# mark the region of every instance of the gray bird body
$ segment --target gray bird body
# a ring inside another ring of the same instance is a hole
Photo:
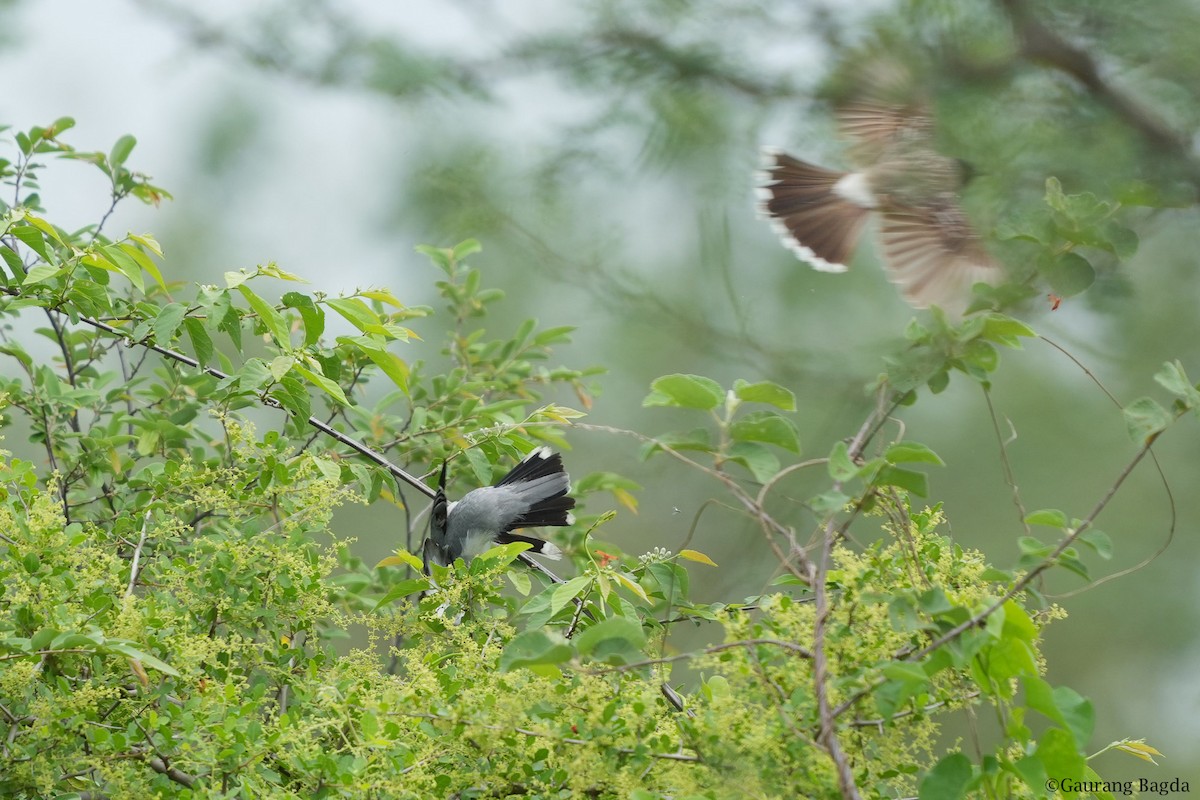
[[[447,566],[459,558],[467,562],[494,546],[517,541],[530,543],[532,553],[553,559],[562,558],[558,547],[539,538],[513,533],[517,529],[540,526],[566,526],[574,522],[570,511],[574,506],[575,500],[567,496],[570,486],[569,477],[563,467],[560,455],[544,447],[533,451],[495,485],[472,490],[458,502],[447,502],[444,491],[445,468],[432,509],[430,533],[425,545],[425,561]]]

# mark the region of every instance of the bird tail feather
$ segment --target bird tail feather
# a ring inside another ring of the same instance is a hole
[[[571,497],[560,494],[540,501],[532,505],[529,510],[517,517],[508,527],[509,531],[520,528],[547,526],[561,527],[570,525],[574,523],[574,517],[570,512],[575,506],[575,499]]]
[[[768,219],[784,244],[800,258],[820,271],[841,272],[846,270],[870,211],[869,206],[854,202],[838,190],[844,179],[856,177],[845,172],[821,168],[774,150],[764,150],[765,163],[759,175],[762,184],[758,188],[760,213]]]
[[[501,486],[519,483],[531,482],[538,479],[565,473],[561,455],[547,447],[540,447],[531,452],[519,463],[494,485]]]

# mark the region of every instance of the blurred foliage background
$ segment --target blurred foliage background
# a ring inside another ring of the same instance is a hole
[[[434,273],[413,246],[480,238],[485,281],[509,294],[492,321],[499,328],[535,315],[543,325],[576,324],[574,343],[557,354],[572,365],[604,364],[610,371],[594,381],[590,422],[653,433],[680,426],[639,406],[652,379],[669,371],[780,382],[797,393],[804,450],[820,456],[861,421],[871,401],[866,390],[912,317],[864,246],[849,275],[822,275],[797,262],[753,211],[753,174],[760,145],[773,143],[816,163],[842,164],[827,100],[847,67],[879,47],[904,55],[930,90],[944,151],[975,166],[965,203],[992,250],[1039,291],[1016,314],[1071,353],[1122,402],[1159,391],[1150,378],[1167,359],[1199,374],[1196,195],[1200,170],[1190,146],[1200,128],[1200,52],[1194,47],[1200,9],[1186,0],[1057,2],[915,0],[871,3],[642,0],[375,3],[322,0],[194,4],[161,0],[92,3],[10,0],[0,6],[0,63],[7,77],[2,121],[24,127],[74,115],[80,142],[138,136],[137,164],[179,199],[156,210],[122,208],[109,230],[154,231],[167,253],[171,279],[211,282],[225,271],[272,260],[330,293],[383,284],[408,304],[432,302]],[[1046,648],[1054,683],[1069,684],[1097,703],[1097,743],[1142,736],[1168,756],[1158,769],[1112,754],[1103,769],[1110,776],[1200,779],[1200,583],[1197,579],[1200,457],[1194,425],[1173,429],[1155,448],[1174,494],[1174,538],[1164,558],[1064,601],[1072,616],[1052,628]],[[1027,508],[1055,506],[1084,517],[1132,452],[1119,410],[1075,363],[1043,341],[1005,358],[992,397]],[[1016,561],[1019,530],[985,397],[961,379],[902,415],[910,437],[931,445],[950,466],[932,475],[932,495],[944,499],[955,537],[1002,563]],[[579,430],[568,434],[570,471],[614,470],[640,483],[638,514],[623,510],[605,534],[629,550],[679,546],[713,486],[681,468],[641,465],[635,440]],[[1052,312],[1027,235],[1047,224],[1046,181],[1053,176],[1071,195],[1090,191],[1137,240],[1136,254],[1083,247],[1095,277]],[[722,565],[695,599],[735,598],[759,591],[776,566],[760,534],[734,514],[711,506],[703,512],[692,544]],[[1153,464],[1144,464],[1098,523],[1116,542],[1114,571],[1151,557],[1170,537],[1173,509]],[[48,173],[42,193],[60,221],[91,221],[106,204],[106,187],[81,167]],[[361,556],[371,563],[397,545],[387,507],[342,511],[337,524],[358,533]],[[403,355],[439,364],[431,335]],[[1052,595],[1081,587],[1057,575],[1045,589]]]

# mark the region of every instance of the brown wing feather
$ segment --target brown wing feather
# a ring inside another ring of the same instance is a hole
[[[856,102],[844,105],[837,110],[836,115],[840,134],[851,142],[847,155],[856,166],[863,167],[871,165],[901,144],[910,147],[921,145],[933,147],[933,122],[927,111],[921,106],[898,106],[869,102]]]
[[[995,284],[1002,279],[1002,271],[986,252],[957,203],[947,200],[935,206],[891,208],[883,212],[879,235],[888,278],[900,288],[907,302],[918,309],[936,305],[952,313],[961,313],[969,303],[973,284],[980,282]]]

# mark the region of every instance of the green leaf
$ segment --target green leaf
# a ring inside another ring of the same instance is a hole
[[[491,484],[492,480],[493,469],[491,464],[482,450],[477,447],[469,447],[462,452],[463,456],[471,467],[473,473],[480,484],[485,485]]]
[[[154,321],[153,327],[155,343],[165,347],[169,347],[187,312],[187,307],[180,303],[170,303],[160,310]]]
[[[383,559],[375,567],[392,566],[407,566],[411,568],[415,571],[420,571],[424,568],[424,564],[419,557],[402,548],[398,548],[394,554]]]
[[[449,275],[453,271],[451,259],[452,251],[445,248],[439,248],[428,245],[416,245],[415,251],[424,255],[430,259],[433,263]]]
[[[1010,599],[1003,604],[1003,635],[1013,637],[1029,644],[1035,643],[1039,635],[1038,630],[1026,610],[1015,601]]]
[[[206,366],[211,361],[214,351],[213,342],[202,321],[194,318],[185,318],[182,323],[190,339],[195,356],[202,366]]]
[[[858,473],[858,466],[850,459],[847,442],[837,441],[830,452],[828,463],[828,473],[833,480],[840,482],[845,482],[854,478]]]
[[[1156,755],[1161,757],[1163,754],[1153,747],[1147,744],[1142,740],[1134,740],[1120,743],[1114,748],[1142,760],[1157,766],[1157,761],[1152,757]]]
[[[37,228],[41,231],[48,237],[62,246],[67,246],[67,242],[63,238],[55,227],[44,219],[30,214],[26,214],[25,219],[29,224]]]
[[[1049,555],[1053,552],[1054,546],[1047,545],[1036,538],[1031,536],[1022,536],[1018,538],[1018,545],[1020,550],[1023,555],[1035,560],[1039,560]]]
[[[461,261],[470,256],[482,251],[482,245],[476,239],[466,239],[453,247],[452,252],[452,256],[455,261]]]
[[[532,582],[527,570],[513,570],[507,571],[506,575],[517,591],[523,596],[528,596],[532,586]]]
[[[626,617],[614,616],[586,629],[575,638],[575,645],[581,655],[589,655],[597,660],[616,665],[635,662],[642,659],[646,638],[642,626],[636,621]]]
[[[350,404],[343,391],[337,383],[315,372],[298,363],[291,368],[305,378],[311,383],[317,386],[338,401],[340,404],[349,406]]]
[[[1080,752],[1073,735],[1062,728],[1055,727],[1047,730],[1040,739],[1034,754],[1044,765],[1046,774],[1061,781],[1065,779],[1082,779],[1086,765],[1085,756]]]
[[[920,665],[910,662],[892,662],[883,666],[881,673],[889,679],[925,685],[929,683],[929,677]]]
[[[67,116],[57,118],[44,132],[43,135],[46,139],[52,139],[56,137],[60,134],[74,127],[76,123],[73,117]]]
[[[541,630],[533,630],[517,635],[505,647],[500,657],[499,664],[501,672],[507,672],[520,668],[555,665],[568,661],[574,656],[574,652],[567,640],[557,633]]]
[[[50,258],[42,232],[35,227],[27,224],[20,224],[11,228],[9,232],[32,250],[44,261],[49,261]]]
[[[290,371],[296,362],[295,356],[281,355],[274,358],[269,362],[268,367],[270,373],[273,379],[277,382],[282,380]]]
[[[1071,548],[1062,553],[1056,563],[1060,566],[1078,575],[1086,581],[1091,580],[1090,572],[1086,564],[1077,558],[1077,551]]]
[[[330,307],[362,332],[374,332],[383,327],[381,318],[364,302],[356,298],[335,298],[324,301],[325,305]]]
[[[570,603],[589,587],[593,580],[593,576],[584,574],[569,580],[555,587],[551,595],[550,606],[552,616],[562,610],[566,605]]]
[[[995,348],[989,343],[979,338],[975,338],[967,342],[962,352],[961,358],[964,363],[985,373],[995,371],[999,362],[999,356]]]
[[[968,757],[961,753],[954,753],[945,757],[927,773],[920,783],[918,796],[920,800],[958,800],[966,796],[966,789],[973,776],[973,767]]]
[[[289,371],[287,374],[283,375],[270,391],[271,397],[280,402],[286,411],[302,419],[307,419],[311,414],[311,400],[306,383]]]
[[[1098,556],[1105,560],[1111,559],[1113,552],[1113,546],[1110,537],[1104,532],[1094,528],[1090,528],[1084,532],[1078,537],[1078,541],[1088,546],[1096,552]]]
[[[748,469],[759,483],[766,483],[780,471],[780,460],[763,445],[753,442],[735,442],[728,450],[727,459],[740,464]]]
[[[738,419],[730,426],[729,433],[734,441],[755,441],[774,445],[799,455],[800,451],[800,443],[798,430],[792,421],[772,411],[761,411],[748,414]]]
[[[28,271],[22,285],[27,286],[51,280],[56,277],[65,272],[65,268],[56,266],[49,264],[42,263],[37,265]]]
[[[573,493],[582,494],[598,491],[612,491],[618,489],[622,489],[626,491],[638,491],[643,488],[634,481],[617,473],[602,471],[590,473],[577,481],[573,481],[574,488]]]
[[[849,496],[839,491],[830,490],[809,499],[806,504],[817,517],[822,518],[841,512],[851,500]]]
[[[372,289],[359,292],[359,295],[368,299],[375,300],[398,309],[405,309],[404,304],[400,301],[386,288],[380,289]]]
[[[366,355],[392,381],[394,385],[407,395],[408,389],[409,367],[400,357],[389,351],[378,340],[371,336],[362,336],[351,338],[340,337],[339,341],[346,341],[353,344]]]
[[[889,719],[904,705],[914,697],[929,691],[929,677],[919,665],[910,663],[894,662],[883,667],[882,673],[888,680],[875,689],[873,695],[876,706],[881,716]]]
[[[1095,282],[1095,271],[1089,261],[1074,251],[1071,251],[1054,256],[1048,255],[1038,260],[1039,270],[1056,294],[1068,297],[1081,293],[1090,287]]]
[[[324,331],[325,325],[325,313],[309,296],[298,292],[287,292],[282,296],[281,301],[285,306],[296,309],[301,316],[305,332],[304,346],[308,347],[317,343]]]
[[[645,591],[629,574],[619,571],[614,573],[614,576],[618,582],[644,602],[649,602],[649,598]]]
[[[1200,408],[1200,392],[1189,380],[1180,361],[1166,362],[1163,367],[1154,377],[1157,382],[1169,391],[1181,398],[1189,409]]]
[[[92,629],[85,633],[81,632],[69,632],[61,634],[52,642],[49,649],[57,650],[68,649],[92,649],[105,645],[106,639],[103,633],[98,630]]]
[[[570,342],[569,334],[577,329],[576,326],[556,326],[540,331],[534,338],[532,343],[536,346],[542,347],[553,344]]]
[[[778,384],[768,381],[749,383],[741,379],[736,379],[733,385],[733,390],[736,397],[743,401],[764,403],[772,405],[785,411],[795,411],[796,405],[794,393]]]
[[[1015,637],[1003,636],[983,651],[983,656],[978,665],[986,667],[986,674],[990,681],[992,691],[1002,697],[1009,698],[1013,693],[1011,679],[1037,674],[1037,665],[1032,646],[1027,642]]]
[[[674,562],[659,562],[646,565],[646,572],[658,586],[657,593],[664,599],[684,600],[688,597],[690,581],[690,577],[686,569]],[[653,584],[648,584],[649,591],[655,592]]]
[[[136,659],[145,666],[174,677],[179,677],[180,673],[163,661],[126,643],[117,641],[110,641],[105,644],[105,649]]]
[[[328,458],[312,455],[310,453],[310,460],[327,480],[341,481],[341,470],[337,463]]]
[[[642,449],[640,455],[643,460],[662,450],[664,446],[673,450],[688,450],[708,452],[713,452],[714,448],[709,430],[705,428],[697,428],[689,431],[671,432],[659,436],[653,441],[646,444]]]
[[[129,233],[128,238],[161,258],[163,255],[163,250],[155,238],[148,234],[137,234]]]
[[[1068,519],[1065,513],[1057,509],[1043,509],[1031,513],[1025,517],[1024,523],[1031,525],[1038,525],[1061,529],[1066,529],[1068,526]]]
[[[136,138],[128,134],[120,137],[114,145],[109,155],[109,161],[114,167],[122,165],[127,159],[136,145]]]
[[[1140,244],[1138,235],[1135,231],[1116,222],[1110,222],[1102,229],[1102,235],[1105,242],[1105,248],[1123,260],[1127,260],[1136,254]]]
[[[1048,777],[1044,764],[1036,757],[1030,755],[1017,760],[1013,765],[1014,772],[1020,776],[1030,790],[1032,797],[1037,798],[1051,798],[1047,790],[1047,783]],[[1112,800],[1102,797],[1098,800]]]
[[[712,410],[722,403],[725,395],[719,384],[707,377],[685,374],[674,374],[657,378],[651,385],[651,392],[643,401],[643,407],[662,406],[693,408],[705,410]]]
[[[262,322],[273,339],[278,346],[285,347],[290,346],[290,333],[288,324],[279,312],[247,286],[244,284],[237,287]]]
[[[917,442],[899,442],[889,446],[883,456],[891,464],[920,462],[924,463],[932,463],[944,467],[944,461],[933,451],[925,445]]]
[[[61,632],[52,628],[43,628],[32,636],[29,641],[29,650],[36,651],[47,649],[56,638],[61,635]]]
[[[889,465],[880,470],[874,482],[877,485],[885,485],[896,486],[921,497],[928,497],[928,491],[927,476],[923,473]]]
[[[123,242],[117,244],[117,247],[131,259],[143,271],[149,274],[161,288],[166,289],[166,285],[160,271],[157,266],[146,254],[139,249],[129,244]]]
[[[1022,322],[1004,315],[993,313],[986,316],[980,337],[1013,349],[1021,349],[1020,338],[1037,338],[1037,333]]]
[[[952,603],[941,588],[934,587],[921,593],[918,599],[918,606],[922,611],[931,616],[939,616],[957,610],[956,606]]]
[[[0,244],[0,255],[8,266],[13,278],[21,278],[25,273],[24,266],[19,255],[6,244]],[[4,274],[0,273],[0,279]]]
[[[488,549],[471,561],[470,568],[471,574],[480,574],[487,570],[507,566],[517,559],[522,553],[530,549],[531,545],[523,540],[504,544],[496,545]]]
[[[710,558],[702,552],[689,549],[683,549],[678,553],[679,557],[692,561],[715,567],[719,566]]]
[[[1170,425],[1173,420],[1172,415],[1154,400],[1148,397],[1143,397],[1134,401],[1124,409],[1123,413],[1131,439],[1140,444],[1149,442]]]
[[[1053,701],[1061,716],[1061,721],[1072,734],[1079,749],[1086,747],[1091,738],[1094,729],[1095,717],[1094,709],[1090,701],[1068,686],[1060,686],[1053,689]]]
[[[381,607],[401,598],[420,592],[428,590],[431,586],[428,578],[422,577],[402,581],[392,586],[376,604],[373,610],[378,611]]]
[[[122,274],[142,293],[145,289],[144,278],[142,272],[142,267],[126,252],[116,245],[107,245],[97,248],[97,252],[113,265]]]

